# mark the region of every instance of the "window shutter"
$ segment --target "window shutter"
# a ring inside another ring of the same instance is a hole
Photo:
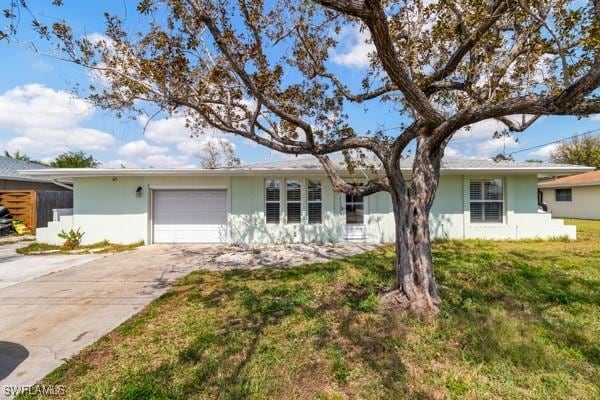
[[[490,202],[484,204],[484,217],[486,222],[493,222],[498,223],[502,222],[502,203],[496,202]]]
[[[471,214],[471,222],[483,222],[483,203],[471,203],[470,216]]]
[[[471,182],[470,183],[470,200],[482,200],[482,195],[481,182],[477,181],[473,181]]]
[[[276,180],[266,180],[265,183],[265,209],[266,223],[271,224],[278,224],[280,221],[280,197],[281,199],[280,191],[280,182]]]
[[[288,181],[287,184],[287,223],[301,223],[301,186],[299,182],[295,181]]]
[[[471,223],[503,223],[503,183],[501,179],[490,179],[488,180],[475,180],[470,182],[469,190],[470,202],[470,217]]]
[[[308,180],[308,188],[307,192],[308,196],[308,224],[315,224],[322,223],[322,194],[321,181]]]

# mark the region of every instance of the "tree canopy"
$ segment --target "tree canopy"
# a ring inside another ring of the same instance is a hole
[[[96,168],[100,166],[100,162],[98,161],[90,154],[89,155],[82,151],[72,152],[74,151],[69,151],[63,153],[59,155],[52,161],[51,160],[50,166],[54,168]]]
[[[585,135],[581,137],[573,137],[570,141],[559,144],[556,149],[552,152],[550,157],[553,162],[560,163],[582,165],[593,167],[600,170],[600,137],[596,137],[589,135]]]

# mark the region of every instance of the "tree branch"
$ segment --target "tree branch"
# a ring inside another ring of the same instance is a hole
[[[384,69],[393,83],[403,94],[406,100],[417,113],[423,118],[433,124],[440,124],[443,120],[443,116],[434,108],[425,95],[419,88],[409,75],[405,66],[396,53],[394,46],[385,12],[379,0],[366,0],[359,11],[346,9],[346,3],[355,3],[350,0],[316,0],[314,1],[326,7],[351,15],[361,18],[368,27],[379,58]]]
[[[506,125],[511,131],[516,132],[523,132],[534,123],[542,116],[537,114],[527,121],[525,121],[525,117],[523,114],[523,119],[520,124],[516,123],[509,118],[503,116],[494,118]]]
[[[389,187],[387,178],[381,178],[374,180],[369,180],[366,184],[360,185],[354,185],[347,182],[339,176],[337,169],[329,157],[324,155],[315,156],[320,162],[331,181],[334,191],[346,193],[353,196],[365,196],[382,191],[389,191]]]
[[[454,72],[467,53],[476,45],[483,36],[496,22],[508,8],[508,2],[504,0],[495,0],[491,7],[490,16],[485,19],[469,36],[467,40],[462,43],[451,56],[443,68],[432,74],[426,82],[431,83],[444,79]]]

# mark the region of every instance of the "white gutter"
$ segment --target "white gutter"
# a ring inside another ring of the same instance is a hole
[[[62,183],[57,180],[58,179],[53,179],[53,183],[56,185],[67,189],[73,191],[73,187]]]

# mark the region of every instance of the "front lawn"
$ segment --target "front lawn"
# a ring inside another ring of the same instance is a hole
[[[340,399],[353,398],[376,399],[455,399],[595,399],[600,398],[600,222],[570,221],[581,226],[580,241],[443,241],[435,244],[435,263],[443,300],[440,314],[432,321],[389,315],[377,308],[377,296],[391,285],[393,250],[390,246],[343,260],[288,269],[193,273],[138,315],[52,373],[44,383],[65,384],[68,398],[129,399],[220,399]]]

